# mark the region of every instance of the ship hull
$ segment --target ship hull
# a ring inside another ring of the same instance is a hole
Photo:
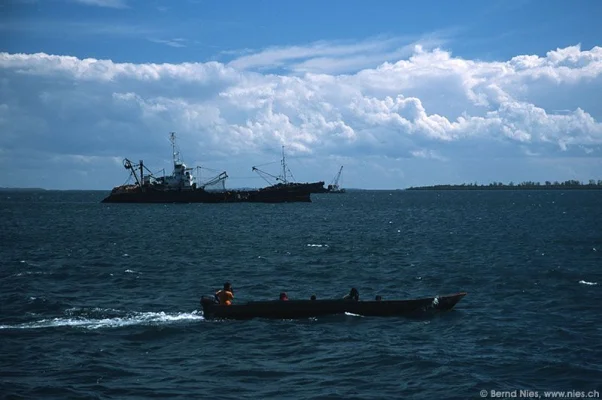
[[[265,188],[272,190],[285,190],[301,192],[316,193],[326,193],[328,190],[324,186],[323,180],[318,182],[300,183],[281,183]]]
[[[310,202],[311,202],[310,193],[305,191],[263,190],[237,191],[224,191],[214,192],[201,189],[187,190],[178,191],[174,190],[158,190],[151,188],[137,188],[133,190],[123,191],[114,191],[101,201],[104,203],[239,203],[243,202],[264,203]]]

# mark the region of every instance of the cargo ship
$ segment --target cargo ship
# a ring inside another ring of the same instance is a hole
[[[180,158],[180,153],[177,147],[175,133],[171,131],[170,136],[173,152],[173,170],[171,175],[156,177],[144,164],[141,159],[137,165],[126,158],[123,162],[125,169],[130,171],[130,179],[134,177],[134,183],[115,187],[108,196],[100,202],[105,203],[227,203],[248,202],[271,203],[302,202],[311,202],[311,190],[303,186],[272,186],[258,189],[246,190],[227,190],[224,185],[228,176],[225,171],[220,173],[215,177],[202,184],[197,182],[192,168],[187,167]],[[220,187],[216,189],[209,189],[213,187]]]
[[[261,170],[256,166],[252,166],[252,171],[257,173],[261,177],[271,186],[267,187],[274,190],[293,190],[308,191],[311,193],[325,193],[328,191],[324,186],[325,182],[323,181],[300,183],[302,182],[295,182],[288,179],[289,174],[293,180],[294,178],[290,170],[287,166],[284,151],[284,146],[282,146],[282,151],[281,168],[282,166],[281,174],[277,176]]]

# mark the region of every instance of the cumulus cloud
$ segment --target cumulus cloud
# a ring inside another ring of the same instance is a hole
[[[382,42],[338,43],[321,42],[306,46],[272,49],[245,54],[228,63],[134,64],[40,53],[30,54],[0,53],[0,129],[0,164],[8,165],[16,155],[44,154],[55,164],[58,156],[82,170],[94,164],[105,167],[107,180],[93,182],[107,187],[119,183],[114,160],[120,157],[140,157],[168,167],[167,132],[178,131],[190,162],[223,166],[231,176],[250,177],[250,166],[277,159],[280,146],[284,144],[301,180],[328,180],[325,170],[335,172],[343,162],[351,184],[366,187],[399,187],[450,179],[452,168],[473,159],[475,172],[459,169],[458,176],[470,181],[487,170],[476,165],[491,163],[493,157],[509,160],[515,165],[553,158],[594,160],[577,163],[583,175],[599,169],[602,140],[601,110],[598,96],[602,83],[602,47],[582,50],[579,45],[553,50],[544,55],[519,55],[505,61],[466,60],[438,47],[398,45],[402,42],[389,39]],[[529,164],[535,172],[524,179],[542,180],[550,164]],[[504,167],[505,179],[491,165],[488,180],[519,180]],[[291,70],[293,74],[260,72],[269,65]],[[545,176],[551,179],[578,178],[573,176]],[[0,186],[11,179],[0,175]],[[338,67],[323,60],[337,59]],[[332,71],[352,68],[344,74]],[[419,168],[410,174],[408,168]]]

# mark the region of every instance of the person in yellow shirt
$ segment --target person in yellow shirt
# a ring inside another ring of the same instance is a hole
[[[228,282],[227,281],[224,285],[223,289],[215,293],[215,296],[219,303],[220,304],[227,305],[231,305],[234,298],[233,293],[232,285]]]

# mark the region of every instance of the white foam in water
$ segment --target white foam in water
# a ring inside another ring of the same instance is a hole
[[[167,325],[180,322],[204,320],[202,314],[198,312],[168,314],[164,312],[137,312],[127,316],[122,317],[102,318],[64,318],[44,319],[37,321],[14,325],[0,325],[0,329],[35,329],[46,328],[69,327],[89,329],[116,328],[139,325]]]
[[[328,246],[326,243],[325,245],[321,244],[307,244],[307,247],[328,247]]]
[[[43,275],[52,274],[48,272],[36,271],[24,271],[26,272],[22,272],[12,275],[18,277],[19,277],[27,275]]]
[[[589,282],[582,280],[579,281],[580,284],[591,285],[597,285],[597,282]]]
[[[345,315],[350,316],[359,317],[363,317],[362,315],[348,312],[345,312]]]
[[[91,308],[87,308],[73,307],[65,310],[65,314],[71,316],[76,315],[74,316],[81,315],[84,313],[101,313],[108,314],[106,313],[121,314],[126,314],[120,310],[109,308],[97,308],[99,307]]]
[[[135,273],[135,271],[133,270],[127,269],[123,272],[128,273]]]

